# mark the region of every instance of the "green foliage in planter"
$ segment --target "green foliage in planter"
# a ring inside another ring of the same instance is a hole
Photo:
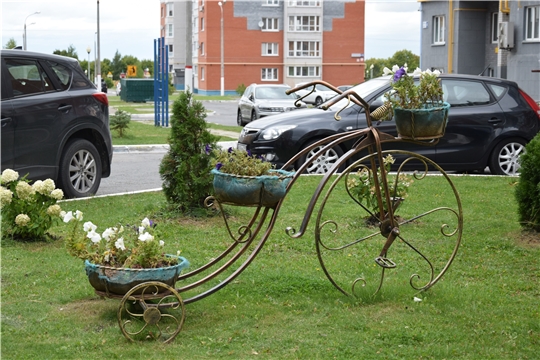
[[[536,135],[534,139],[527,144],[525,153],[520,156],[520,179],[515,190],[515,194],[518,206],[519,221],[524,228],[532,229],[536,231],[540,231],[540,135]]]
[[[171,135],[169,139],[170,148],[160,164],[160,174],[163,181],[163,191],[169,203],[179,210],[185,212],[202,207],[204,199],[212,192],[213,177],[210,173],[212,167],[211,158],[208,154],[208,149],[215,149],[218,138],[210,133],[206,121],[206,111],[201,102],[193,100],[191,91],[181,92],[178,99],[174,101],[172,109],[171,128]]]
[[[115,114],[116,115],[110,116],[110,129],[118,132],[118,136],[122,138],[124,136],[124,132],[129,128],[129,124],[131,120],[131,114],[125,111],[121,110],[117,110]]]

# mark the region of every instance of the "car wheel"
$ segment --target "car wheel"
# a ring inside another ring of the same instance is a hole
[[[514,138],[512,139],[507,139],[502,141],[494,148],[490,158],[489,168],[492,174],[503,175],[516,175],[519,170],[519,156],[525,152],[525,140]]]
[[[343,151],[338,146],[333,148],[329,149],[312,162],[310,164],[306,169],[306,173],[311,174],[323,174],[327,173],[336,162],[338,162],[339,158],[343,155]],[[298,161],[297,166],[298,170],[304,163],[309,162],[320,149],[325,146],[317,146],[305,155]],[[304,147],[304,149],[312,145],[316,140]]]
[[[76,139],[67,143],[61,158],[58,180],[59,186],[64,192],[65,198],[73,198],[90,196],[96,193],[100,184],[102,172],[102,168],[101,159],[95,146],[87,140],[81,139]]]
[[[323,101],[321,97],[317,97],[315,100],[315,106],[317,106],[317,107],[323,103]]]
[[[238,110],[237,119],[237,125],[240,126],[244,126],[245,124],[242,117],[241,112],[242,111]]]
[[[256,120],[257,120],[257,116],[255,111],[252,111],[251,115],[251,119],[250,121],[252,122]]]

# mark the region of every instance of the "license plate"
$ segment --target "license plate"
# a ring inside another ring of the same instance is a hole
[[[239,143],[237,143],[237,149],[240,150],[246,151],[247,149],[247,145]]]

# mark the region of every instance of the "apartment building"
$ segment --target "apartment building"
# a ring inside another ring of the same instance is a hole
[[[540,3],[536,1],[511,1],[505,0],[483,1],[447,1],[420,0],[422,13],[421,38],[421,68],[432,68],[451,73],[471,74],[500,77],[514,81],[535,100],[540,101]]]
[[[207,95],[234,94],[239,86],[254,83],[283,83],[293,86],[299,83],[320,79],[336,85],[361,83],[364,79],[365,70],[364,55],[364,30],[365,2],[361,0],[293,0],[161,0],[161,33],[169,50],[169,71],[174,74],[174,82],[177,89],[192,88],[194,92]]]

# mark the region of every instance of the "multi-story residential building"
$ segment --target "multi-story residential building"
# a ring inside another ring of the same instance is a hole
[[[283,83],[293,86],[299,83],[320,79],[336,85],[361,83],[364,79],[365,70],[364,55],[364,28],[365,0],[180,0],[161,0],[161,15],[162,34],[169,49],[169,70],[175,73],[174,81],[178,90],[190,86],[194,92],[210,95],[220,94],[222,90],[227,94],[234,94],[239,86],[254,83]],[[222,87],[222,64],[224,70]]]
[[[421,67],[439,69],[447,73],[479,74],[504,78],[517,82],[521,88],[538,101],[540,97],[540,3],[536,1],[510,1],[506,0],[490,1],[442,1],[420,0],[422,17],[421,44]]]

